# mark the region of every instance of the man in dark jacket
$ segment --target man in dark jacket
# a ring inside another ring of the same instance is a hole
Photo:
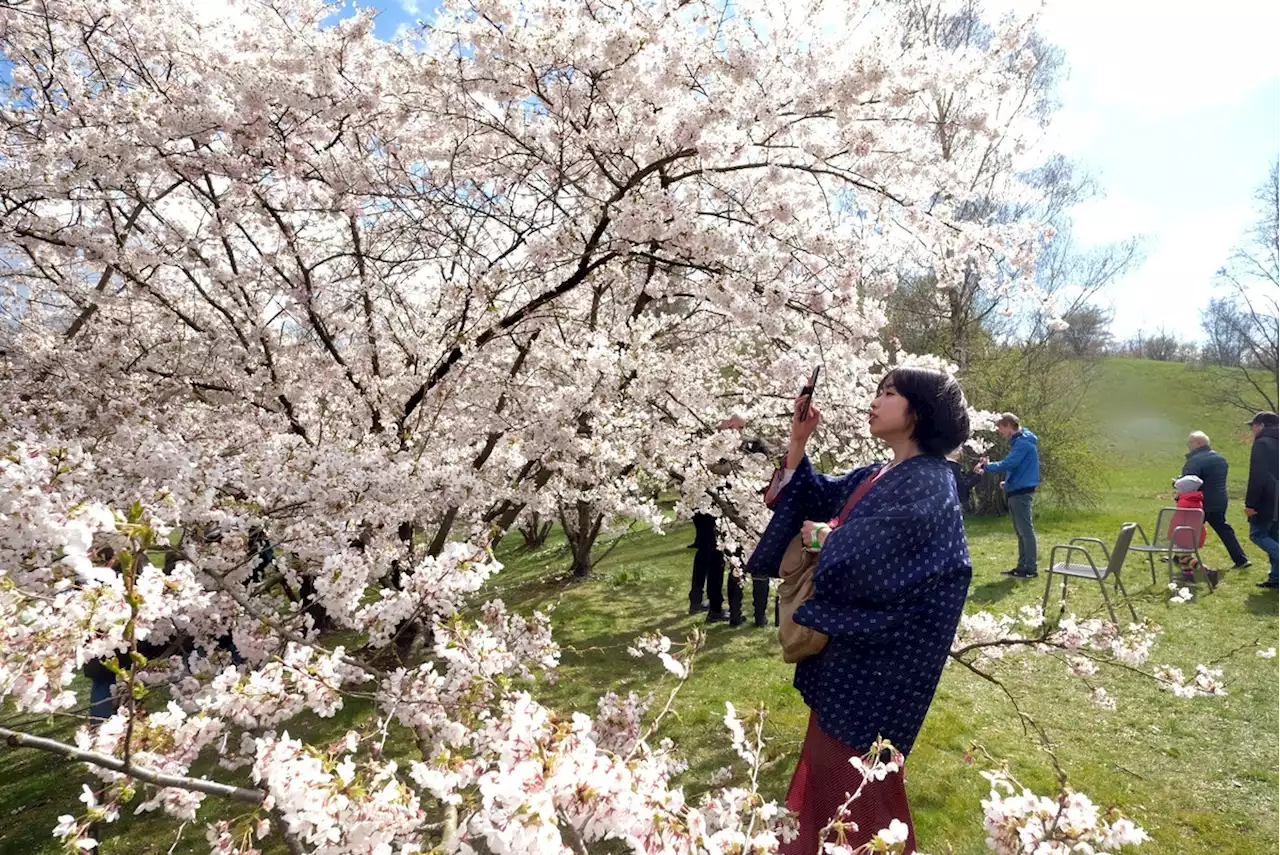
[[[1270,560],[1270,571],[1267,579],[1258,583],[1259,587],[1275,589],[1280,585],[1280,507],[1276,501],[1280,464],[1280,417],[1271,412],[1259,412],[1250,423],[1255,438],[1251,454],[1249,478],[1245,498],[1245,513],[1250,523],[1250,540],[1267,554]]]
[[[1234,569],[1242,569],[1249,566],[1250,562],[1226,516],[1228,505],[1227,482],[1229,467],[1225,458],[1211,448],[1208,436],[1202,432],[1197,431],[1190,434],[1187,443],[1189,451],[1180,475],[1185,476],[1195,476],[1201,478],[1205,517],[1205,521],[1215,532],[1228,552]]]

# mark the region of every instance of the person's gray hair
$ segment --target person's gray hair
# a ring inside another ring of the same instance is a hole
[[[1196,447],[1209,446],[1210,442],[1208,435],[1201,431],[1193,431],[1188,438],[1188,442],[1195,445]]]

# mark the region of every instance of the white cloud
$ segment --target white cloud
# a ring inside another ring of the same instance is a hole
[[[1072,209],[1072,233],[1075,239],[1085,244],[1102,244],[1124,240],[1139,235],[1158,233],[1165,226],[1165,214],[1157,207],[1141,200],[1121,195],[1115,195],[1092,199]]]
[[[1280,4],[1255,0],[1216,0],[1211,4],[1149,0],[1048,0],[1040,21],[1040,32],[1065,50],[1070,75],[1061,88],[1062,107],[1051,126],[1044,146],[1080,160],[1099,180],[1107,195],[1078,206],[1072,213],[1075,237],[1085,244],[1100,244],[1140,235],[1146,238],[1146,263],[1111,286],[1108,296],[1117,311],[1113,331],[1120,337],[1161,328],[1189,338],[1199,337],[1199,312],[1213,294],[1214,275],[1253,219],[1251,191],[1275,153],[1274,104],[1261,107],[1258,95],[1277,80],[1275,33],[1280,31]],[[1019,12],[1029,11],[1027,0],[988,0]]]
[[[1274,39],[1280,27],[1280,4],[1250,0],[1216,0],[1211,4],[1149,0],[1054,0],[1047,5],[1040,26],[1047,37],[1066,49],[1073,74],[1067,88],[1069,103],[1081,95],[1091,108],[1117,108],[1146,115],[1193,110],[1206,105],[1226,103],[1276,74]]]
[[[1165,226],[1151,241],[1145,264],[1113,287],[1109,294],[1115,309],[1113,333],[1122,339],[1141,329],[1151,333],[1161,328],[1185,338],[1200,338],[1199,315],[1213,293],[1214,276],[1240,238],[1242,223],[1232,216],[1215,217],[1211,215],[1204,220],[1189,220]],[[1241,212],[1247,222],[1247,211]]]

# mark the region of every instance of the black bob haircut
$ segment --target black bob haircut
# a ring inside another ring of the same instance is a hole
[[[914,439],[924,454],[945,455],[962,445],[970,437],[970,423],[964,394],[958,382],[947,373],[927,368],[904,366],[892,370],[880,381],[877,394],[890,385],[907,401],[910,411],[915,417]]]

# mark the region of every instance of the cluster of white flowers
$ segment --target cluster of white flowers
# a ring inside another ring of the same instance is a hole
[[[340,760],[309,747],[285,733],[278,738],[270,735],[255,740],[256,754],[252,778],[265,786],[268,796],[264,806],[280,815],[292,834],[318,850],[335,855],[374,855],[378,853],[419,851],[417,846],[406,847],[403,841],[412,840],[425,819],[417,793],[398,778],[396,762],[367,759],[357,764],[354,754],[344,752]]]
[[[1160,685],[1178,697],[1189,698],[1204,695],[1224,696],[1228,692],[1222,679],[1224,671],[1201,664],[1196,666],[1196,674],[1188,681],[1181,668],[1163,665],[1156,668],[1154,674]]]
[[[688,673],[687,663],[681,661],[671,654],[671,640],[663,634],[655,632],[637,638],[627,650],[630,655],[638,658],[647,654],[652,654],[657,656],[665,668],[675,676],[683,679]]]
[[[1104,687],[1099,686],[1094,688],[1091,700],[1094,705],[1104,710],[1113,711],[1116,709],[1116,701],[1107,691]]]
[[[88,785],[82,785],[82,790],[79,800],[85,805],[86,813],[81,819],[69,814],[60,815],[52,835],[63,841],[74,851],[90,851],[97,847],[98,841],[89,835],[89,828],[96,822],[112,822],[119,818],[118,806],[112,801],[101,805],[97,796]]]
[[[124,756],[126,737],[130,740],[130,761],[148,770],[183,777],[202,752],[220,741],[226,726],[222,720],[199,713],[191,715],[172,702],[162,711],[135,714],[131,723],[126,709],[118,713],[93,730],[85,728],[76,733],[76,744],[79,749],[109,756]],[[150,796],[136,807],[137,812],[159,809],[185,821],[192,821],[205,796],[202,792],[179,787],[155,788]],[[90,766],[95,775],[112,785],[111,791],[117,794],[135,784],[125,775],[97,766]]]
[[[978,648],[977,657],[980,661],[1001,659],[1014,648],[1001,642],[1021,640],[1023,636],[1012,631],[1019,621],[1015,618],[1005,615],[998,616],[986,611],[979,611],[961,616],[953,646],[954,651],[974,645],[987,645]]]
[[[643,698],[631,691],[624,699],[612,692],[608,692],[598,700],[599,712],[595,721],[596,742],[601,749],[625,756],[633,752],[642,733],[643,719],[652,705],[653,695]]]
[[[362,682],[366,677],[361,671],[342,664],[346,651],[340,646],[330,652],[322,653],[315,648],[289,642],[280,658],[244,673],[233,667],[227,667],[189,700],[193,705],[208,714],[218,716],[244,729],[256,729],[274,727],[308,709],[322,718],[334,716],[343,706],[342,689],[345,684]]]
[[[1144,830],[1115,811],[1103,812],[1084,794],[1066,790],[1056,799],[1041,796],[1022,786],[1005,772],[982,772],[991,784],[990,796],[982,801],[988,847],[998,855],[1100,855],[1128,847],[1139,846],[1150,838]]]
[[[253,828],[247,828],[237,834],[228,821],[220,821],[206,825],[206,840],[210,847],[210,855],[261,855],[261,851],[254,843],[270,834],[270,823],[264,819]]]

